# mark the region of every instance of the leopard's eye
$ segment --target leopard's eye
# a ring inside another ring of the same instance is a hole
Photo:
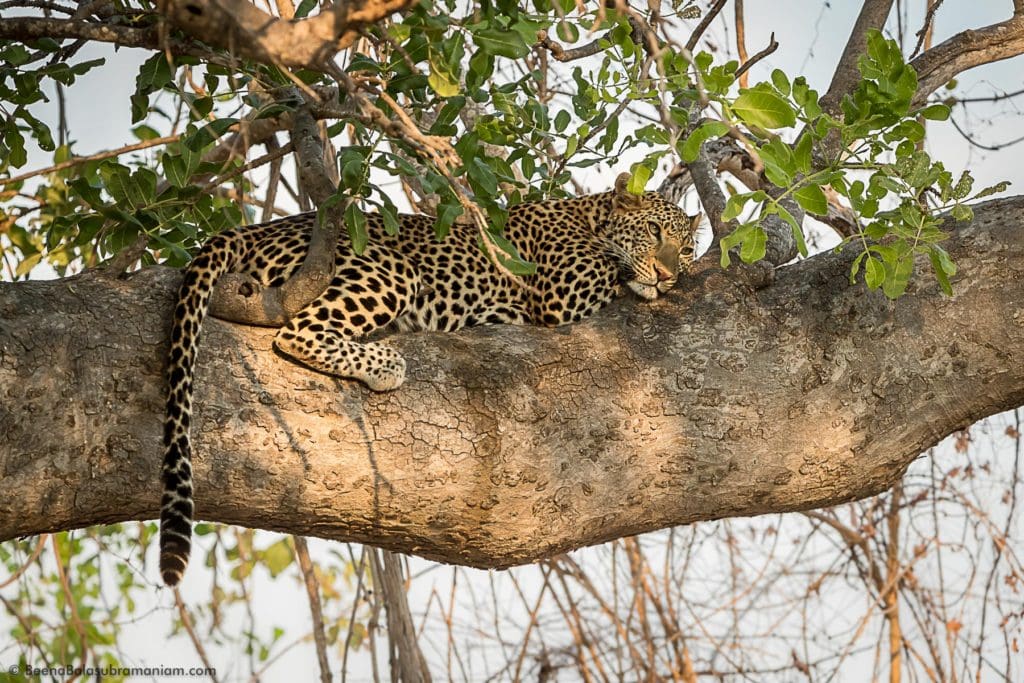
[[[680,255],[686,258],[691,258],[694,253],[694,245],[686,245],[680,248]]]
[[[647,227],[651,235],[655,236],[659,236],[661,232],[661,227],[659,223],[653,222],[648,222]]]

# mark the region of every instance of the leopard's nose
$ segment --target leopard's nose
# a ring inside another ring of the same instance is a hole
[[[669,268],[666,267],[662,264],[656,261],[655,266],[656,275],[658,281],[661,282],[673,279],[674,275]]]

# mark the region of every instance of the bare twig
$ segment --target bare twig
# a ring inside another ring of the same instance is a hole
[[[721,11],[728,0],[716,0],[715,4],[710,8],[698,24],[689,38],[684,47],[691,53],[711,23]]]
[[[182,623],[197,653],[204,665],[213,683],[219,683],[214,669],[211,664],[202,642],[195,632],[191,619],[185,606],[178,587],[174,587],[173,592],[177,609]]]
[[[42,534],[39,538],[35,548],[29,557],[14,573],[0,584],[0,589],[4,588],[15,581],[34,563],[41,553],[47,540],[48,534]]]
[[[769,44],[763,49],[748,60],[744,61],[741,66],[737,69],[736,76],[740,79],[741,87],[746,87],[747,77],[747,73],[750,68],[766,57],[773,53],[778,49],[779,45],[775,38],[775,34],[773,31],[770,36]]]
[[[746,48],[744,10],[744,5],[743,0],[734,0],[734,18],[736,37],[737,55],[741,64],[745,67],[738,70],[736,75],[741,88],[748,88],[748,76],[747,72],[748,56]],[[771,42],[774,42],[774,33],[773,33]]]
[[[292,538],[300,570],[303,577],[311,612],[314,641],[319,665],[321,682],[330,683],[332,678],[327,657],[327,647],[320,596],[319,584],[309,555],[308,546],[304,537],[293,534]]]
[[[429,683],[431,677],[424,657],[418,645],[410,613],[401,567],[401,556],[387,551],[373,549],[371,553],[371,569],[375,587],[381,592],[385,606],[388,626],[387,631],[391,654],[392,671],[398,673],[398,679],[406,683]]]
[[[85,156],[74,157],[63,162],[8,178],[0,179],[0,187],[5,186],[41,175],[61,171],[84,163],[111,158],[132,152],[174,142],[180,139],[180,135],[172,135],[152,139]]]

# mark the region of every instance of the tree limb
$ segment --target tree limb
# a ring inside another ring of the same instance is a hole
[[[207,320],[200,352],[194,422],[197,516],[201,519],[371,544],[453,563],[502,568],[614,538],[699,520],[816,508],[871,495],[892,485],[912,460],[944,436],[990,414],[1024,404],[1024,197],[980,204],[972,224],[959,226],[945,245],[960,267],[949,298],[924,274],[897,303],[847,282],[853,251],[823,254],[779,270],[775,285],[758,291],[736,286],[715,268],[649,305],[624,299],[590,320],[560,330],[493,325],[452,333],[402,334],[388,340],[410,360],[409,378],[401,390],[383,395],[305,369],[271,352],[272,331]],[[86,276],[0,285],[0,539],[111,522],[155,518],[158,508],[164,357],[178,271],[153,267],[120,280]]]
[[[930,95],[960,73],[979,66],[1024,54],[1024,14],[1016,13],[1010,20],[979,29],[964,31],[933,47],[910,62],[920,78],[912,106],[922,106]]]
[[[276,63],[287,67],[323,70],[337,52],[350,46],[358,36],[361,29],[414,4],[416,0],[366,0],[351,2],[340,0],[313,17],[289,21],[265,12],[246,0],[164,0],[162,8],[168,19],[175,27],[196,38],[240,56],[269,64]]]
[[[838,115],[843,96],[853,91],[861,77],[857,65],[858,58],[867,52],[867,32],[871,29],[882,29],[890,12],[894,0],[865,0],[833,75],[828,91],[821,99],[821,106],[828,113]]]

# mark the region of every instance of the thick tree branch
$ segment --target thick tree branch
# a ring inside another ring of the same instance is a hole
[[[0,39],[9,39],[27,41],[48,38],[56,40],[69,39],[111,43],[122,46],[160,50],[164,46],[161,42],[159,32],[155,26],[140,28],[123,26],[112,23],[81,20],[67,20],[48,18],[22,17],[0,19]],[[197,45],[169,38],[166,45],[172,54],[194,56],[211,63],[227,66],[230,64],[223,56]]]
[[[911,62],[919,77],[918,88],[913,102],[914,106],[922,106],[930,95],[960,73],[979,66],[1024,54],[1024,14],[1016,13],[1010,20],[979,29],[964,31],[923,53]]]
[[[824,254],[780,270],[774,286],[754,291],[724,281],[714,269],[654,303],[620,301],[594,318],[561,330],[494,325],[453,333],[398,334],[389,341],[410,360],[409,378],[400,391],[381,395],[307,370],[271,353],[272,331],[209,320],[204,329],[198,369],[194,427],[197,516],[202,519],[373,544],[459,564],[501,568],[613,538],[703,519],[813,508],[867,496],[889,487],[920,452],[944,436],[985,416],[1024,403],[1024,197],[979,205],[974,222],[957,230],[947,246],[960,268],[949,298],[925,275],[895,304],[847,280],[852,253]],[[89,276],[0,286],[0,539],[102,523],[155,517],[158,507],[164,356],[178,272],[154,267],[120,281]]]
[[[337,52],[350,46],[363,28],[414,4],[416,0],[358,0],[354,2],[339,0],[319,14],[306,19],[288,21],[263,11],[247,0],[165,0],[163,10],[173,25],[191,36],[240,56],[269,64],[274,63],[289,67],[323,69]]]

